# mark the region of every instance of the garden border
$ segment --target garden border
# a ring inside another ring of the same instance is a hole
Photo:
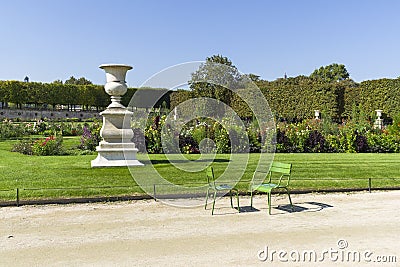
[[[139,187],[138,185],[134,186],[114,186],[92,187],[82,187],[60,188],[24,188],[4,189],[0,189],[0,192],[16,191],[16,197],[15,201],[0,201],[0,207],[18,206],[27,205],[38,205],[61,204],[77,204],[101,202],[132,201],[130,200],[148,200],[153,199],[155,200],[165,198],[185,198],[202,197],[204,194],[179,194],[157,195],[156,189],[157,185],[159,186],[164,184],[154,184],[153,196],[144,193],[139,195],[132,195],[92,197],[62,198],[43,199],[21,200],[19,191],[48,190],[72,190],[95,189],[103,189],[124,188]],[[331,193],[354,192],[366,191],[370,193],[374,190],[377,191],[400,190],[400,186],[390,187],[372,187],[372,179],[389,180],[400,180],[400,176],[399,178],[352,178],[332,179],[322,178],[318,180],[368,180],[368,187],[343,188],[321,189],[299,189],[290,190],[291,194],[323,193]],[[294,179],[291,181],[302,180],[316,180],[312,178],[304,178],[300,179]],[[242,196],[250,195],[249,193],[243,191],[238,193]],[[243,182],[250,182],[250,180],[240,181]],[[280,192],[276,192],[273,194],[280,194]]]

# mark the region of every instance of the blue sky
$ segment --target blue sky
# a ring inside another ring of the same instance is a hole
[[[273,80],[286,74],[290,76],[308,75],[315,69],[335,62],[345,64],[352,78],[356,81],[381,78],[395,78],[400,76],[400,1],[339,0],[331,1],[304,0],[292,1],[208,1],[153,1],[115,0],[111,1],[93,0],[15,0],[0,2],[0,80],[22,80],[27,74],[32,81],[50,82],[59,79],[64,80],[72,76],[79,77],[83,76],[97,84],[105,83],[105,74],[98,66],[104,63],[122,63],[132,65],[135,69],[128,72],[127,79],[129,86],[138,86],[155,73],[170,66],[185,62],[202,60],[214,54],[221,54],[230,58],[241,72],[258,74],[264,79]]]

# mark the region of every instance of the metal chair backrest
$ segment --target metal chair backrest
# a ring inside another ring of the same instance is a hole
[[[273,174],[273,173],[277,173],[279,176],[280,174],[278,186],[279,184],[280,186],[284,178],[286,178],[286,187],[289,185],[291,172],[292,164],[286,163],[277,162],[273,162],[269,171],[269,178],[270,182]]]
[[[210,187],[215,187],[215,181],[213,168],[212,166],[208,166],[206,170],[207,182]]]

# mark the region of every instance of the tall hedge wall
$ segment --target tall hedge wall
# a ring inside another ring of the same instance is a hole
[[[300,121],[304,119],[313,117],[315,108],[322,111],[338,122],[341,118],[351,116],[355,105],[362,108],[366,114],[372,117],[376,109],[382,109],[387,116],[392,118],[400,113],[400,79],[388,79],[370,80],[356,83],[351,80],[330,83],[304,76],[299,76],[294,78],[280,79],[273,81],[260,81],[256,83],[269,103],[271,109],[277,118],[282,118],[292,121]],[[58,105],[81,105],[85,107],[105,108],[109,103],[110,99],[101,85],[69,85],[62,84],[13,81],[0,81],[0,102],[10,102],[19,105],[26,104],[35,104],[39,106],[43,104]],[[196,96],[193,92],[185,90],[172,91],[165,93],[165,89],[148,88],[146,92],[143,92],[143,96],[146,100],[146,94],[155,95],[163,95],[156,105],[162,105],[172,109],[181,103]],[[235,93],[229,104],[241,117],[251,117],[252,113],[248,106]],[[122,98],[122,102],[126,107],[137,89],[129,88],[127,94]],[[145,101],[139,100],[138,106],[147,107]]]
[[[20,107],[24,104],[36,104],[38,107],[44,104],[48,104],[53,106],[58,105],[65,105],[69,106],[76,105],[82,105],[84,108],[95,107],[102,109],[108,106],[110,102],[110,96],[105,93],[103,85],[76,85],[68,84],[46,83],[32,82],[10,81],[0,81],[0,102],[6,102],[13,103]],[[131,99],[137,89],[135,88],[128,88],[127,92],[122,99],[122,103],[126,106],[128,106]],[[165,103],[166,106],[169,107],[169,92],[160,99],[160,101],[155,105],[157,106]],[[159,89],[150,88],[145,92],[148,94],[158,94],[163,90]],[[138,103],[140,107],[147,107],[144,102]]]
[[[400,114],[400,79],[384,79],[368,81],[357,83],[351,80],[345,80],[337,82],[326,82],[308,77],[304,76],[299,76],[294,78],[280,79],[273,81],[258,81],[257,85],[263,93],[267,100],[272,111],[276,117],[292,121],[300,121],[314,116],[314,110],[317,109],[328,115],[335,121],[340,121],[341,118],[350,117],[355,106],[363,109],[366,114],[373,117],[376,109],[383,109],[384,113],[391,117]],[[231,103],[227,103],[242,117],[251,117],[252,113],[248,106],[240,98],[237,94],[234,94]],[[171,94],[171,108],[178,105],[191,97],[196,97],[193,93],[185,90],[179,90]]]
[[[380,79],[378,80],[370,80],[361,82],[359,88],[359,101],[363,108],[367,114],[375,113],[374,110],[381,109],[383,110],[385,114],[392,118],[400,113],[400,79]]]
[[[96,85],[77,85],[50,83],[28,82],[14,81],[0,81],[0,102],[9,102],[14,103],[18,106],[25,104],[33,104],[37,105],[48,104],[55,106],[56,105],[81,105],[85,107],[91,106],[100,108],[105,107],[109,104],[110,98],[105,92],[102,86]]]
[[[294,78],[280,79],[270,82],[261,82],[258,85],[264,94],[268,102],[273,113],[279,118],[298,121],[315,116],[314,115],[314,110],[318,110],[323,111],[337,121],[341,116],[344,110],[344,105],[343,98],[345,89],[342,83],[327,83],[320,80],[313,79],[302,76]]]

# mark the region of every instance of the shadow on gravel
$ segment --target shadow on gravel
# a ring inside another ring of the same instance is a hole
[[[328,204],[317,202],[304,202],[302,203],[297,203],[293,205],[293,211],[290,205],[291,204],[284,205],[280,205],[277,207],[272,207],[275,209],[290,213],[305,212],[316,212],[321,211],[324,209],[333,207],[333,206]]]

